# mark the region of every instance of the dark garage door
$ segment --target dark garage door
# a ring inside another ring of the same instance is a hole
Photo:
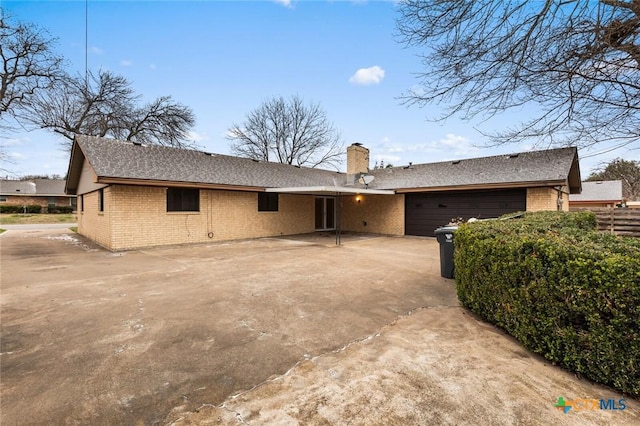
[[[504,214],[517,211],[524,211],[526,207],[526,188],[517,189],[482,191],[458,191],[433,193],[410,193],[405,195],[405,235],[434,236],[434,231],[437,227],[445,225],[452,219],[460,217],[465,220],[474,217],[479,219],[497,217]]]

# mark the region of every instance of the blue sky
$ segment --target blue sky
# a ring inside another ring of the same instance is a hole
[[[443,123],[428,122],[425,118],[437,112],[438,105],[423,108],[403,106],[399,98],[417,84],[415,73],[421,69],[418,49],[404,47],[395,38],[396,3],[392,1],[140,1],[88,1],[88,64],[90,70],[109,70],[125,76],[146,102],[164,94],[192,108],[198,119],[191,138],[206,151],[229,154],[229,141],[225,139],[226,130],[235,122],[241,123],[245,114],[270,97],[298,95],[306,101],[321,104],[343,137],[345,145],[360,141],[371,150],[371,167],[377,161],[398,165],[491,155],[528,150],[530,145],[513,145],[497,148],[478,148],[486,140],[475,127],[487,132],[512,122],[525,120],[531,111],[511,112],[486,122],[450,119]],[[0,0],[0,5],[18,19],[39,25],[59,39],[55,49],[67,59],[69,69],[83,74],[85,65],[85,1],[24,1]],[[10,169],[15,177],[27,174],[66,174],[69,155],[62,147],[60,138],[47,131],[13,132],[0,138],[14,163],[1,167]],[[598,164],[617,157],[640,160],[640,150],[625,148],[594,156],[607,148],[604,144],[595,150],[580,152],[583,179]]]

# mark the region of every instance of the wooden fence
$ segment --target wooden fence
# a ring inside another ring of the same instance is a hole
[[[640,237],[640,209],[603,208],[598,209],[587,209],[592,211],[596,214],[598,225],[598,230],[613,233],[619,235]]]

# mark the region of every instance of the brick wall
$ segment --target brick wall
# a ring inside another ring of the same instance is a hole
[[[364,232],[394,235],[404,235],[404,195],[400,194],[398,195],[360,195],[346,196],[342,197],[342,218],[343,230],[354,232]],[[360,202],[356,201],[360,198]]]
[[[112,249],[112,240],[110,231],[111,227],[110,217],[113,205],[111,198],[112,192],[112,187],[108,187],[104,189],[104,212],[99,212],[98,190],[82,195],[83,202],[78,195],[77,218],[78,233],[87,237],[105,247]],[[81,202],[83,205],[83,212],[82,209]]]
[[[200,212],[166,212],[166,189],[162,187],[149,187],[116,185],[105,188],[105,210],[102,214],[97,211],[98,202],[97,191],[84,195],[85,211],[79,213],[78,229],[80,233],[113,250],[121,250],[160,245],[195,243],[296,234],[314,232],[314,196],[279,194],[279,212],[258,212],[257,193],[236,191],[200,190]],[[112,232],[111,238],[106,237],[110,228]]]
[[[193,243],[298,234],[314,232],[315,218],[315,196],[305,195],[279,194],[279,212],[258,212],[258,194],[253,192],[213,190],[200,190],[200,212],[166,212],[166,188],[118,185],[112,185],[104,189],[104,211],[99,213],[98,190],[84,195],[84,211],[80,211],[81,207],[78,200],[78,232],[83,235],[112,250],[122,250],[161,245]],[[392,195],[351,195],[341,197],[342,217],[342,227],[344,231],[374,233],[392,235],[404,235],[404,194]],[[557,210],[557,192],[553,187],[527,188],[527,211]],[[569,210],[568,195],[563,192],[563,210]]]
[[[552,187],[541,187],[537,188],[527,188],[526,211],[553,211],[558,210],[558,191]],[[569,198],[567,193],[563,191],[562,194],[562,210],[567,211],[569,210]]]

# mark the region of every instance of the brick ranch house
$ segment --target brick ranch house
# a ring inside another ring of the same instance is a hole
[[[0,204],[5,205],[14,205],[18,206],[37,205],[41,206],[43,213],[54,207],[71,207],[75,209],[76,203],[76,196],[65,194],[65,187],[66,181],[63,179],[33,179],[24,181],[16,180],[0,180]]]
[[[359,144],[347,147],[347,173],[328,171],[203,152],[127,142],[97,137],[77,136],[72,147],[65,192],[78,195],[78,232],[110,250],[122,250],[153,246],[289,235],[339,229],[349,232],[362,232],[392,235],[412,235],[433,236],[436,227],[447,223],[452,218],[488,218],[515,211],[568,210],[568,194],[581,191],[577,149],[569,148],[370,170],[369,150]],[[366,186],[359,180],[363,175],[375,178]]]

